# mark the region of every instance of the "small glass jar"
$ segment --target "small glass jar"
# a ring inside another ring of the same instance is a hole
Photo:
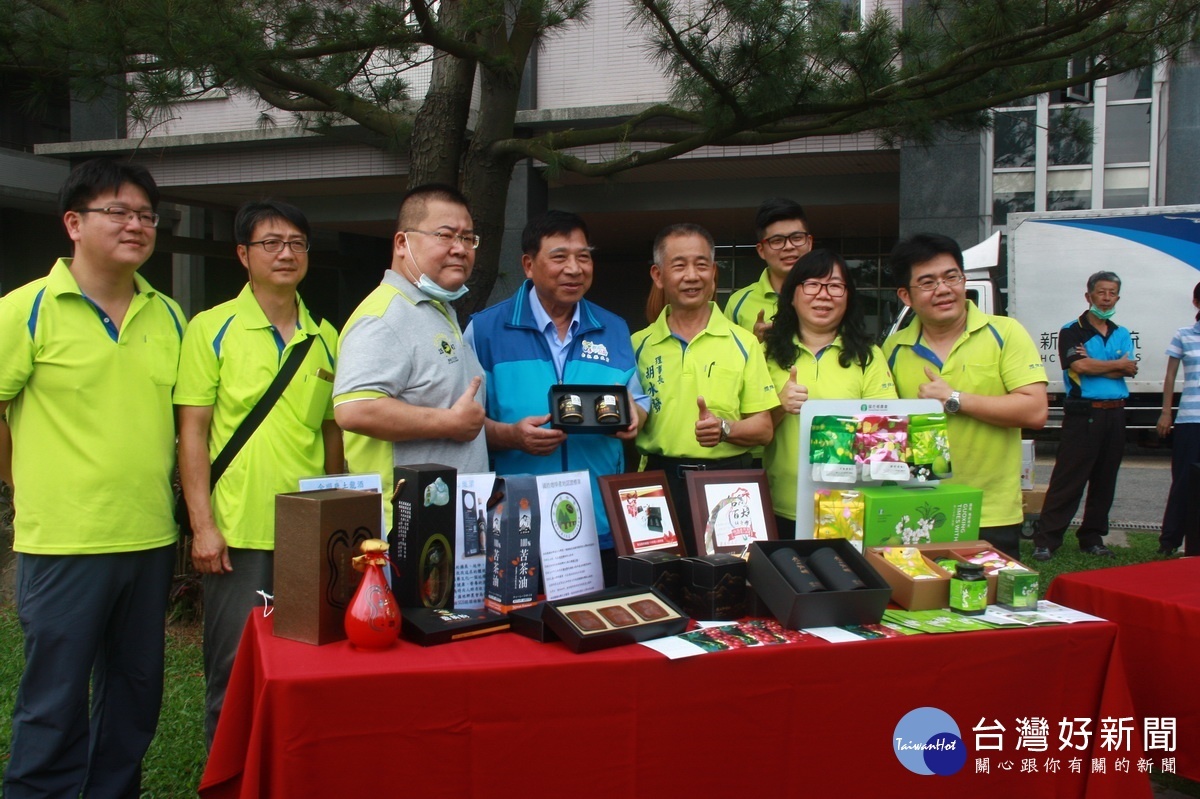
[[[986,611],[988,586],[982,565],[962,562],[956,564],[956,569],[950,581],[949,602],[951,610],[964,615],[981,615]]]
[[[595,400],[595,415],[598,423],[607,424],[617,424],[620,420],[620,406],[616,394],[602,394]]]
[[[580,396],[575,394],[564,394],[560,396],[558,403],[559,419],[561,423],[568,424],[578,424],[583,422],[583,408]]]

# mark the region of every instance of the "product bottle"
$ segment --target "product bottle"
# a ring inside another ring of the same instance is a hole
[[[987,583],[982,565],[963,562],[959,562],[951,579],[949,600],[951,609],[964,615],[982,615],[987,609]]]

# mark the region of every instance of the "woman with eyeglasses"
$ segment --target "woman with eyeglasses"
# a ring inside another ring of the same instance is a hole
[[[895,399],[897,394],[884,356],[867,331],[863,310],[845,260],[829,250],[819,249],[806,254],[793,265],[780,290],[774,323],[764,340],[768,366],[782,405],[772,412],[777,432],[763,454],[780,538],[795,538],[796,494],[799,463],[799,415],[804,402],[810,399]]]

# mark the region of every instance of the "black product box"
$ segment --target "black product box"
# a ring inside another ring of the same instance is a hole
[[[455,565],[456,509],[453,499],[457,494],[456,469],[444,465],[428,463],[398,466],[394,470],[394,492],[392,498],[393,522],[389,540],[389,555],[393,575],[392,590],[400,607],[448,608],[453,606],[453,582]]]
[[[546,625],[544,618],[544,601],[539,603],[515,609],[509,612],[510,631],[532,639],[540,643],[546,643],[559,640],[558,636]]]
[[[532,604],[536,601],[540,563],[540,510],[536,477],[529,475],[511,475],[497,478],[492,496],[488,503],[489,529],[485,578],[485,607],[494,612],[506,614],[515,608]]]
[[[543,617],[547,626],[574,652],[580,653],[679,634],[687,628],[688,620],[681,610],[652,589],[640,588],[615,588],[544,604]]]
[[[652,588],[677,605],[682,605],[683,589],[683,558],[675,552],[652,552],[618,557],[618,585],[622,587],[641,587]]]
[[[379,538],[379,497],[378,493],[338,489],[276,494],[275,549],[273,565],[274,602],[273,631],[276,636],[307,643],[320,645],[345,639],[344,620],[347,608],[361,579],[361,574],[353,569],[351,562],[363,540]]]
[[[402,613],[401,637],[424,646],[428,646],[473,638],[510,629],[509,619],[505,616],[491,613],[482,609],[459,609],[403,608]]]
[[[749,547],[749,577],[757,594],[781,624],[791,629],[878,623],[891,597],[891,587],[870,565],[847,539],[819,539],[754,542]],[[802,594],[793,589],[769,557],[772,553],[785,548],[794,549],[804,560],[816,550],[831,547],[845,562],[866,587],[853,590],[821,592]]]
[[[550,427],[570,433],[612,434],[629,426],[631,417],[630,400],[625,386],[590,384],[570,385],[556,384],[549,389],[549,411],[551,415]]]
[[[747,561],[733,555],[718,553],[711,555],[683,558],[682,606],[690,617],[700,620],[734,620],[742,618],[748,614],[750,603],[750,592],[747,585]]]

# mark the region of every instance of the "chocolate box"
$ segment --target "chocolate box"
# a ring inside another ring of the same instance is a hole
[[[682,604],[683,574],[683,558],[675,552],[659,551],[653,551],[645,553],[619,557],[617,561],[618,573],[618,585],[625,587],[641,587],[652,588],[660,592],[669,600],[678,605]]]
[[[402,620],[400,635],[404,639],[426,646],[434,645],[478,637],[511,629],[508,617],[479,609],[404,608],[401,612]]]
[[[427,463],[395,467],[392,489],[393,526],[388,539],[392,573],[392,590],[400,607],[444,608],[453,606],[456,524],[456,469],[444,465]]]
[[[929,579],[915,579],[885,559],[882,552],[885,547],[867,547],[863,553],[867,561],[892,588],[892,601],[908,610],[931,610],[949,607],[949,592],[950,574],[922,552],[922,556],[926,563],[939,577]]]
[[[791,629],[879,623],[891,595],[891,587],[870,565],[854,546],[845,539],[806,540],[755,542],[750,545],[748,569],[749,577],[759,597],[781,624]],[[800,594],[787,581],[770,559],[771,554],[782,548],[792,548],[804,559],[823,546],[833,548],[866,586],[861,589]]]
[[[574,385],[558,384],[550,387],[548,398],[551,428],[570,433],[611,434],[630,426],[630,399],[626,388],[622,386],[595,384],[582,384]],[[598,415],[600,401],[606,398],[614,401],[605,405],[616,414],[613,421],[603,422]],[[578,397],[578,407],[574,401]]]
[[[543,604],[543,617],[546,624],[572,651],[580,653],[674,635],[686,630],[688,620],[681,610],[652,589],[640,588],[615,588]]]
[[[275,549],[273,570],[274,592],[273,629],[276,636],[319,645],[345,639],[344,615],[362,576],[350,564],[358,545],[370,538],[380,538],[380,509],[378,493],[338,489],[278,494],[276,498]]]
[[[537,479],[530,475],[512,475],[497,478],[492,496],[488,502],[487,570],[485,576],[485,607],[496,613],[507,613],[517,607],[533,604],[536,600],[539,581],[540,559],[540,507]]]
[[[711,555],[683,558],[682,608],[690,617],[701,620],[736,620],[748,615],[752,593],[747,586],[747,562],[736,556],[722,553]]]

